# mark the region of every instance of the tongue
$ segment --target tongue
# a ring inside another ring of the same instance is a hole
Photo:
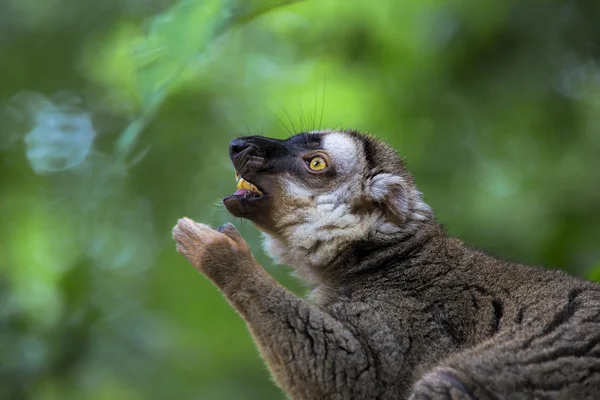
[[[246,198],[255,197],[259,197],[261,194],[255,191],[247,189],[242,188],[237,190],[235,190],[237,191],[233,194],[239,197]]]
[[[233,194],[237,196],[243,197],[253,192],[247,189],[239,189]]]

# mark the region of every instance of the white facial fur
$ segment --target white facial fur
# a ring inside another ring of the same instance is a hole
[[[293,266],[301,276],[309,282],[316,283],[318,270],[330,263],[350,244],[371,235],[392,235],[400,232],[402,228],[387,220],[382,210],[376,209],[367,213],[356,213],[352,211],[354,205],[362,199],[370,199],[375,202],[381,201],[392,194],[392,190],[404,187],[405,183],[402,177],[387,173],[378,174],[366,182],[366,162],[361,143],[357,143],[357,139],[340,132],[330,132],[324,137],[322,147],[334,164],[338,175],[336,186],[328,193],[315,195],[316,191],[290,176],[283,178],[285,196],[294,199],[295,208],[279,217],[276,229],[278,236],[264,234],[264,247],[277,262]],[[408,213],[408,208],[423,208],[425,216],[430,209],[421,201],[418,191],[416,201],[412,203],[409,198],[405,200],[401,211]]]
[[[363,163],[361,162],[364,158],[362,151],[351,138],[346,135],[335,132],[326,135],[323,140],[323,148],[334,160],[338,173],[346,175],[358,172],[364,167]]]

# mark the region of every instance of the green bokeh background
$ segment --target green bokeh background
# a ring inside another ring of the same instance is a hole
[[[258,13],[279,3],[275,0],[222,1],[218,0],[5,0],[0,3],[0,399],[283,399],[272,382],[243,324],[214,287],[176,254],[169,230],[181,215],[216,225],[232,220],[218,200],[234,190],[235,182],[226,147],[233,137],[250,133],[286,138],[291,132],[321,127],[354,128],[371,132],[393,144],[404,157],[425,197],[449,232],[482,249],[505,258],[563,269],[580,276],[600,279],[600,3],[596,1],[456,0],[303,1]],[[280,281],[301,295],[305,290],[284,267],[275,265],[262,253],[258,231],[248,223],[235,221],[260,261]]]

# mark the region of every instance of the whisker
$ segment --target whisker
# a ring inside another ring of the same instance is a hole
[[[299,127],[300,129],[296,132],[299,133],[304,131],[304,130],[302,122],[302,119],[299,113],[297,108],[295,107],[294,106],[294,110],[297,116],[298,116],[299,122],[298,120]]]
[[[244,118],[243,122],[246,128],[247,132],[247,134],[241,136],[251,136],[252,134],[252,132],[249,125],[245,119]]]
[[[279,123],[279,124],[283,126],[283,127],[288,133],[290,137],[293,136],[293,132],[290,129],[279,116],[279,115],[269,108],[269,110],[275,117]]]
[[[300,111],[298,111],[296,110],[298,114],[302,125],[301,127],[302,131],[308,131],[308,126],[306,122],[304,120],[304,114],[302,102],[300,104]]]
[[[292,125],[292,129],[296,132],[300,132],[296,130],[295,124],[294,124],[292,119],[290,115],[285,108],[283,110],[284,112],[287,116],[289,120],[291,125]]]
[[[325,73],[324,85],[322,99],[322,103],[320,119],[319,124],[319,130],[323,129],[322,128],[322,124],[324,111],[325,97],[327,81],[327,77]]]
[[[307,147],[310,147],[309,142],[308,131],[308,127],[305,123],[303,118],[301,112],[303,113],[302,104],[301,102],[300,107],[300,111],[297,111],[299,110],[295,108],[295,110],[301,122],[301,132],[303,135],[305,139]]]
[[[235,217],[231,215],[230,216],[229,220],[228,218],[228,223],[233,224],[234,224],[236,217]]]
[[[314,94],[314,98],[313,109],[312,118],[311,131],[314,131],[316,127],[317,106],[317,101],[318,87],[318,83],[315,88]]]
[[[333,128],[330,128],[334,131],[338,130],[338,127],[339,129],[342,125],[342,122],[340,122],[333,126]]]

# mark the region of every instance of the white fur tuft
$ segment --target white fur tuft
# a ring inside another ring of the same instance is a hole
[[[392,193],[394,189],[403,187],[405,183],[404,179],[400,176],[388,173],[380,173],[371,178],[368,179],[365,186],[366,188],[366,195],[373,200],[380,201],[384,199]]]

